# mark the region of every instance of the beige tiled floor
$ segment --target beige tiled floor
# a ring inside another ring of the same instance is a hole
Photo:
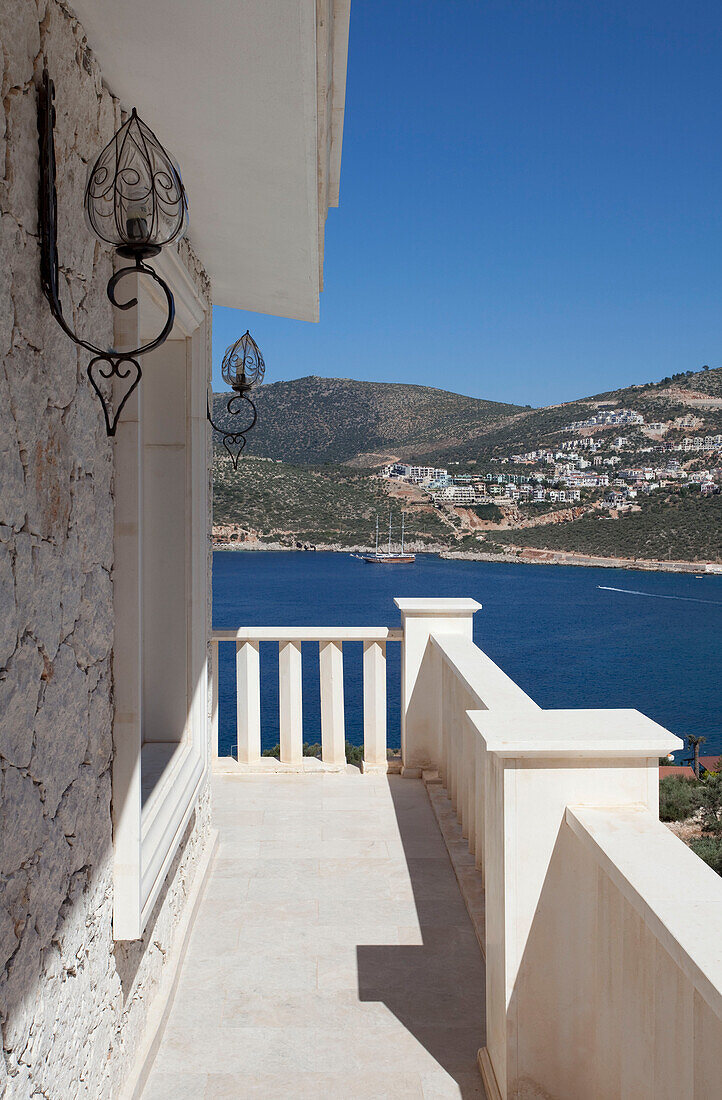
[[[214,780],[214,820],[220,831],[220,847],[195,925],[172,1010],[143,1100],[321,1098],[328,1100],[484,1097],[475,1057],[484,1040],[484,963],[422,782],[398,777],[305,774],[256,777],[217,776]]]

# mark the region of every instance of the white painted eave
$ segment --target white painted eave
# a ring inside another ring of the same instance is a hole
[[[323,231],[328,206],[338,204],[350,0],[215,0],[203,3],[184,0],[77,0],[74,5],[107,84],[126,110],[134,106],[180,164],[190,204],[189,240],[211,278],[214,304],[317,321],[323,264]]]

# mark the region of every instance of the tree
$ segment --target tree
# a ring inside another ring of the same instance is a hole
[[[687,735],[686,740],[689,747],[693,752],[693,768],[696,779],[700,779],[699,750],[700,745],[706,741],[706,737],[701,735]]]
[[[709,366],[710,365],[704,365],[702,369],[705,371],[707,371],[710,369]]]

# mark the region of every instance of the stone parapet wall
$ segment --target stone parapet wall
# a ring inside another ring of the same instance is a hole
[[[4,175],[0,187],[0,1013],[4,1054],[0,1058],[0,1096],[18,1098],[40,1095],[59,1100],[113,1095],[133,1052],[209,826],[208,796],[202,798],[143,942],[118,947],[112,939],[112,836],[111,831],[112,681],[113,450],[85,372],[88,358],[59,329],[40,290],[38,243],[36,89],[45,62],[56,85],[59,248],[62,298],[66,315],[75,329],[99,344],[113,344],[113,317],[104,291],[112,270],[112,254],[85,231],[81,205],[88,166],[121,122],[121,106],[106,89],[82,29],[69,8],[55,0],[14,0],[0,5]],[[207,300],[208,279],[186,242],[178,249]]]

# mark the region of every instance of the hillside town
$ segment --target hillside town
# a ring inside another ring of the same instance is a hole
[[[599,430],[624,426],[637,434],[606,436],[584,434],[559,441],[556,445],[488,459],[487,469],[453,473],[447,468],[416,465],[400,461],[388,464],[381,471],[382,477],[420,487],[438,506],[481,506],[489,504],[574,505],[586,502],[620,510],[633,509],[638,498],[662,489],[689,488],[705,496],[719,493],[722,486],[722,435],[686,436],[669,441],[657,437],[697,426],[698,421],[691,413],[669,422],[648,421],[634,409],[600,410],[586,419],[565,425],[560,432]],[[698,457],[702,453],[712,461],[700,464]],[[513,473],[499,468],[512,465]]]

